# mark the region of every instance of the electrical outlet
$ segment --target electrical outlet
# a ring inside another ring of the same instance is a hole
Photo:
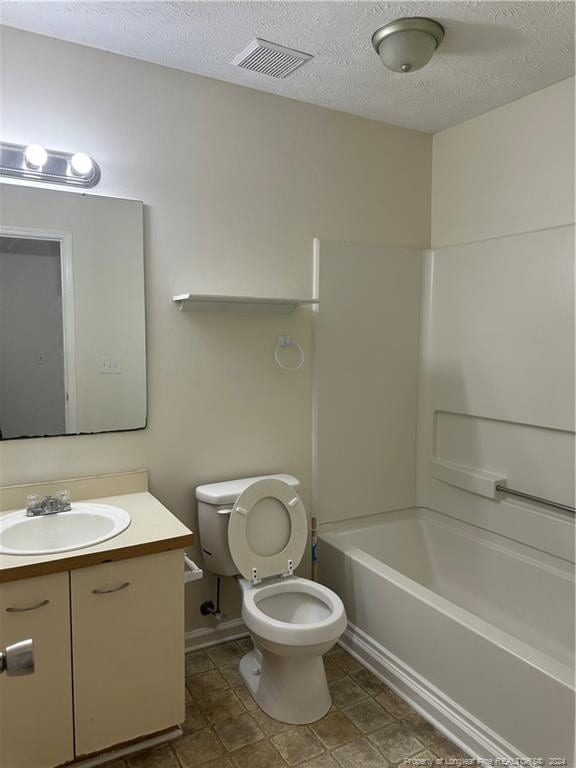
[[[121,369],[120,358],[111,356],[103,356],[101,359],[99,372],[102,374],[121,374]]]

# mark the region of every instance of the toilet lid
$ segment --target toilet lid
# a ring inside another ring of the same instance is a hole
[[[238,497],[230,515],[228,530],[228,539],[231,555],[240,573],[246,578],[251,580],[260,579],[292,572],[300,562],[305,552],[307,539],[307,515],[301,499],[289,485],[279,479],[263,479],[252,484]]]

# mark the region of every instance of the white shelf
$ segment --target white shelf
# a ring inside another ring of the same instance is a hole
[[[264,312],[289,313],[293,311],[299,306],[320,304],[318,299],[306,299],[240,296],[184,293],[173,296],[173,301],[177,304],[179,309],[210,310],[215,310],[233,312]]]

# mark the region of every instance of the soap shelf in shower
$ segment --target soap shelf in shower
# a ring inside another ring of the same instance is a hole
[[[203,294],[184,293],[173,296],[173,300],[181,311],[185,309],[237,312],[263,312],[290,313],[300,306],[312,306],[320,304],[318,299],[283,298],[269,297],[258,297],[231,295]]]
[[[435,457],[432,461],[432,476],[437,480],[473,493],[496,500],[498,497],[497,486],[506,483],[508,479],[506,476],[462,465],[455,464]]]

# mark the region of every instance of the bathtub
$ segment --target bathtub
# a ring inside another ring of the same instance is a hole
[[[472,756],[483,758],[561,758],[569,768],[574,767],[574,565],[563,560],[431,510],[416,508],[394,511],[319,528],[319,579],[342,597],[350,623],[341,643],[440,729]]]

